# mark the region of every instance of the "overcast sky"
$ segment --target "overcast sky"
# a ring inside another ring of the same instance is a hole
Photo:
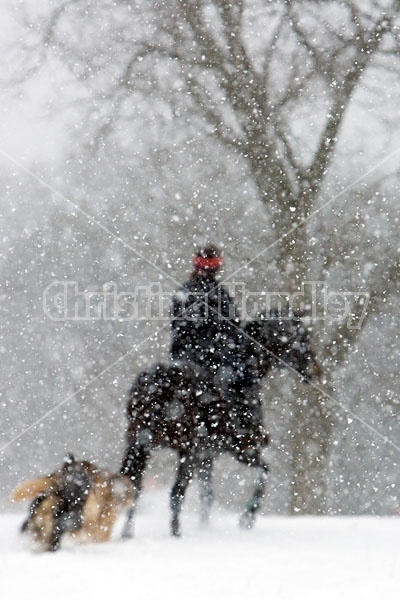
[[[15,58],[14,46],[19,43],[20,31],[15,20],[11,2],[3,0],[0,7],[1,30],[0,41],[0,53],[3,58],[0,79],[1,84],[0,103],[0,160],[2,165],[10,164],[10,160],[6,158],[2,152],[9,154],[18,161],[26,161],[30,163],[35,160],[48,162],[58,155],[62,144],[65,127],[56,115],[50,113],[46,107],[46,100],[50,92],[50,82],[46,81],[46,77],[42,77],[40,82],[33,81],[23,87],[13,84],[10,79],[14,73],[18,75],[19,68]]]

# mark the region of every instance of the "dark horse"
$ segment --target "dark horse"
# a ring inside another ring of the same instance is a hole
[[[172,513],[171,533],[176,536],[180,535],[179,517],[187,487],[196,471],[201,484],[202,516],[207,519],[212,499],[211,475],[214,458],[224,452],[229,452],[239,461],[259,471],[259,476],[252,497],[248,502],[241,518],[241,524],[251,528],[264,494],[265,481],[268,468],[262,457],[262,451],[268,442],[267,436],[260,426],[262,409],[259,391],[260,381],[274,365],[288,367],[296,371],[306,381],[320,372],[311,347],[309,332],[301,319],[292,315],[284,317],[276,314],[248,322],[243,329],[243,345],[241,357],[256,376],[257,383],[242,390],[236,402],[232,402],[232,393],[224,393],[223,372],[219,383],[193,364],[182,362],[159,364],[139,374],[131,389],[127,410],[129,423],[127,435],[127,448],[122,465],[121,472],[130,476],[134,485],[136,501],[141,491],[143,473],[152,450],[157,447],[167,447],[176,450],[179,457],[176,480],[172,488],[170,501]],[[123,532],[123,537],[130,537],[134,514],[133,505]]]

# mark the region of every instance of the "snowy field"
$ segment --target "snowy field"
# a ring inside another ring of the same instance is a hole
[[[118,528],[113,541],[102,545],[77,545],[65,538],[61,551],[53,554],[40,554],[32,552],[25,538],[19,534],[19,527],[26,513],[3,513],[0,517],[0,600],[67,600],[86,598],[93,600],[128,598],[139,600],[283,599],[288,600],[398,600],[400,596],[400,518],[347,517],[309,518],[260,517],[253,531],[240,531],[237,526],[237,517],[233,514],[216,513],[208,529],[200,529],[196,515],[187,509],[182,521],[184,537],[175,540],[168,535],[168,499],[166,491],[148,493],[139,511],[135,539],[128,542],[118,542]]]

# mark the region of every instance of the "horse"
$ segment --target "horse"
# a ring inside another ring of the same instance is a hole
[[[114,525],[121,511],[130,507],[133,500],[133,486],[129,478],[100,469],[94,464],[88,461],[78,461],[69,453],[62,467],[49,475],[22,483],[13,492],[12,501],[31,500],[28,517],[23,524],[21,530],[31,536],[35,547],[41,550],[54,552],[59,549],[63,535],[68,533],[77,541],[105,542],[109,540]]]
[[[248,322],[243,329],[243,347],[239,350],[242,358],[255,375],[253,384],[241,390],[236,402],[232,402],[232,394],[226,394],[223,369],[217,378],[210,380],[210,374],[190,362],[175,362],[158,364],[140,373],[131,387],[127,409],[128,422],[126,451],[122,462],[121,473],[129,475],[134,485],[134,501],[123,530],[123,538],[131,538],[136,502],[141,492],[143,475],[152,450],[158,447],[166,447],[176,450],[178,454],[177,476],[170,494],[171,522],[171,535],[180,536],[180,514],[188,484],[197,471],[200,483],[202,520],[208,519],[213,496],[211,481],[213,460],[224,451],[232,454],[238,461],[258,470],[259,474],[253,494],[240,518],[241,525],[248,528],[252,527],[263,498],[268,467],[262,457],[262,451],[268,443],[268,437],[260,423],[262,419],[262,408],[260,394],[260,382],[275,364],[297,371],[305,382],[320,374],[320,367],[311,346],[310,333],[301,318],[293,315],[269,314]]]

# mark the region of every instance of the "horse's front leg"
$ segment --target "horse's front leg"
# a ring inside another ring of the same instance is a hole
[[[133,498],[131,507],[128,509],[126,522],[123,528],[121,536],[123,540],[129,539],[133,537],[133,529],[136,505],[142,490],[142,484],[143,476],[148,458],[149,458],[149,451],[142,446],[133,443],[127,450],[120,469],[121,474],[130,476],[133,486]]]
[[[238,459],[251,467],[257,469],[259,473],[253,493],[246,505],[245,509],[240,518],[240,526],[244,528],[249,529],[253,527],[255,521],[256,513],[260,510],[265,493],[265,487],[268,471],[268,466],[263,460],[259,451],[255,451],[248,454],[243,455]]]
[[[171,535],[178,537],[181,535],[179,518],[188,485],[193,477],[194,469],[194,461],[192,453],[180,452],[179,455],[179,462],[176,479],[173,487],[171,491],[171,497],[170,502],[172,514],[171,527]]]
[[[207,524],[210,518],[211,508],[213,501],[213,486],[212,482],[213,460],[211,453],[205,453],[201,458],[199,464],[198,473],[200,488],[200,519],[203,524]]]

